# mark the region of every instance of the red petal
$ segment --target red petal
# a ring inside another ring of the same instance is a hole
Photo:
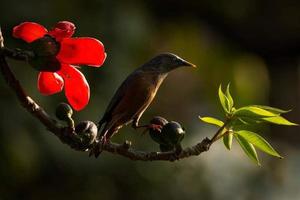
[[[51,95],[59,92],[62,91],[64,83],[64,82],[61,76],[56,73],[48,72],[40,72],[38,78],[38,90],[44,95]]]
[[[64,38],[61,43],[61,47],[60,51],[57,56],[58,60],[59,60],[63,63],[71,64],[84,65],[88,65],[97,67],[101,66],[104,62],[106,57],[106,53],[105,53],[103,44],[98,40],[93,38],[83,37],[79,38]]]
[[[14,27],[13,30],[13,37],[22,39],[23,40],[29,43],[42,37],[47,33],[47,29],[41,25],[33,22],[24,22],[19,25]]]
[[[61,69],[58,73],[63,77],[65,84],[65,94],[68,100],[68,101],[73,108],[78,111],[82,109],[88,104],[90,95],[90,91],[89,86],[83,74],[78,70],[74,67],[70,65],[62,64],[62,68]]]
[[[74,33],[76,28],[74,24],[70,22],[66,21],[60,21],[54,26],[52,30],[50,30],[48,34],[54,37],[57,41],[61,41],[64,38],[70,38]]]

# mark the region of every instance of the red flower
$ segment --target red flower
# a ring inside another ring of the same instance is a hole
[[[44,36],[49,35],[54,38],[60,45],[59,51],[55,57],[59,61],[61,66],[59,70],[55,72],[47,72],[43,71],[39,73],[38,80],[38,88],[41,93],[45,95],[51,95],[62,91],[63,87],[65,88],[65,94],[71,106],[76,110],[81,110],[86,106],[89,100],[90,94],[89,86],[83,74],[72,65],[87,65],[97,67],[101,66],[105,62],[106,55],[103,44],[97,39],[87,37],[71,38],[75,30],[75,26],[73,23],[66,21],[61,21],[56,24],[54,28],[49,31],[41,25],[31,22],[25,22],[13,28],[13,37],[18,38],[30,43],[44,37]]]

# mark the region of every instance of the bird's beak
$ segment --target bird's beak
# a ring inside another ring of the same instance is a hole
[[[181,64],[180,62],[181,66],[184,66],[196,68],[197,66],[196,65],[184,60],[181,60]]]

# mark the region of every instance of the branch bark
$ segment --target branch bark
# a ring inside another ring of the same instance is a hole
[[[23,107],[43,124],[46,128],[48,130],[55,135],[64,143],[76,150],[83,151],[87,151],[86,146],[88,145],[78,142],[78,135],[73,128],[61,126],[58,122],[54,119],[37,103],[27,94],[11,70],[7,62],[5,57],[8,57],[19,60],[27,60],[27,56],[35,55],[30,52],[24,51],[15,51],[4,47],[4,39],[2,35],[1,28],[0,31],[0,67],[1,73],[6,82],[11,89],[16,95],[20,103]],[[157,160],[168,161],[172,161],[190,157],[193,156],[197,156],[206,151],[208,151],[211,145],[215,140],[211,140],[206,138],[200,142],[193,146],[185,148],[179,153],[174,151],[164,152],[146,152],[133,149],[130,144],[125,142],[124,144],[111,143],[105,144],[101,149],[108,152],[126,157],[132,160],[153,161]],[[100,141],[96,141],[88,147],[95,146]],[[214,135],[216,135],[222,130],[220,130]]]

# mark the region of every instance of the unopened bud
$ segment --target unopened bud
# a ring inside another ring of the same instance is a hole
[[[75,131],[81,139],[83,144],[87,146],[88,146],[94,142],[96,138],[98,130],[98,129],[94,122],[90,121],[83,121],[79,123],[78,123],[75,128]]]
[[[179,144],[183,139],[185,135],[185,131],[184,130],[178,122],[172,121],[171,121],[162,128],[161,135],[163,139],[166,143],[166,144],[173,145]]]
[[[71,107],[71,106],[66,103],[61,103],[57,106],[55,114],[57,118],[64,121],[69,121],[69,118],[70,120],[73,114],[73,111]]]

